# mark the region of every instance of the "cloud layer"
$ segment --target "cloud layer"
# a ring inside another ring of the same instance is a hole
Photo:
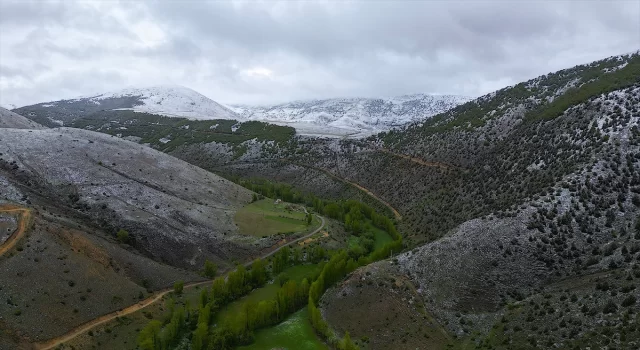
[[[162,1],[147,3],[127,1],[89,2],[0,0],[0,105],[22,105],[124,88],[170,83],[188,86],[218,101],[226,103],[268,103],[299,99],[351,96],[389,96],[421,92],[477,96],[539,75],[640,48],[640,1],[539,1],[533,2],[481,1],[407,1],[343,2],[339,1],[245,2]]]

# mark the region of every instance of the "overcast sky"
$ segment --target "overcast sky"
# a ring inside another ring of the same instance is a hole
[[[139,1],[24,1],[0,0],[0,105],[23,105],[121,89],[162,84],[180,84],[194,89],[221,103],[271,103],[299,99],[360,96],[367,97],[392,96],[419,92],[478,96],[550,72],[610,56],[640,50],[640,1],[483,1],[326,1],[250,2],[158,1],[150,3]]]

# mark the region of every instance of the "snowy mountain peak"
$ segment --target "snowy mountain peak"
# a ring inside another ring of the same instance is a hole
[[[302,135],[343,136],[360,137],[387,130],[413,122],[421,121],[471,100],[471,98],[462,96],[444,95],[413,94],[389,98],[341,98],[301,101],[297,101],[270,106],[231,105],[230,108],[247,120],[259,120],[294,126]]]
[[[122,90],[78,98],[76,101],[87,100],[100,105],[104,100],[123,98],[137,98],[135,105],[130,108],[124,108],[138,111],[169,116],[182,117],[193,119],[237,119],[240,117],[234,112],[192,89],[178,85],[162,85],[140,88],[127,88]]]

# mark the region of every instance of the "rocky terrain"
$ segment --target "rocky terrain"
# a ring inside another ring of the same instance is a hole
[[[44,129],[43,126],[29,119],[1,107],[0,108],[0,128],[5,128],[28,129]]]
[[[430,176],[424,164],[404,158],[376,154],[369,150],[351,147],[352,153],[342,161],[325,161],[325,166],[345,171],[357,164],[370,170],[366,176],[347,173],[349,177],[377,191],[399,207],[408,220],[412,220],[412,210],[419,210],[418,228],[409,234],[446,235],[436,241],[408,251],[397,257],[396,272],[377,268],[369,277],[375,282],[406,276],[413,282],[428,313],[468,348],[581,348],[585,346],[630,349],[640,344],[636,280],[639,276],[640,226],[640,135],[638,128],[640,113],[639,56],[635,54],[606,60],[533,80],[518,86],[543,87],[543,95],[523,94],[524,105],[514,98],[515,86],[480,99],[483,103],[473,103],[434,118],[431,124],[416,126],[370,141],[401,154],[409,154],[415,158],[457,166]],[[399,166],[404,161],[403,173],[409,175],[388,192],[374,180],[382,173],[385,178]],[[326,296],[324,312],[330,316],[344,288],[337,288]],[[552,85],[546,80],[560,77],[570,80],[577,89],[568,91],[562,81]],[[620,67],[616,85],[608,83],[611,66]],[[502,112],[485,111],[490,106],[510,106]],[[412,208],[402,205],[398,199],[411,197]],[[435,182],[425,193],[419,190],[425,181]],[[565,98],[585,95],[566,106]],[[374,336],[372,342],[384,342]],[[334,318],[347,317],[341,313]]]
[[[134,246],[152,256],[178,266],[200,266],[206,257],[222,263],[252,250],[240,241],[234,242],[235,225],[232,220],[235,210],[251,200],[251,195],[247,190],[194,166],[144,146],[104,134],[76,129],[58,128],[45,130],[0,129],[2,163],[6,176],[39,191],[47,191],[48,198],[57,199],[59,205],[78,210],[102,227],[110,227],[113,232],[123,228],[129,231]],[[30,198],[26,192],[21,198],[9,197],[13,201]]]

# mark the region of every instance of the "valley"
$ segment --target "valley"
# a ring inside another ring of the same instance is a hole
[[[0,299],[8,301],[0,310],[0,348],[79,349],[259,349],[263,348],[354,349],[632,349],[640,346],[639,292],[640,256],[640,52],[633,52],[547,74],[468,101],[461,100],[422,118],[352,138],[305,136],[294,128],[271,124],[274,115],[293,121],[307,110],[334,110],[336,119],[364,110],[398,110],[398,104],[370,99],[326,100],[256,108],[238,106],[222,113],[207,101],[192,105],[195,94],[177,88],[107,94],[22,107],[0,115],[0,229],[11,231],[0,247]],[[185,102],[192,107],[178,114],[166,111]],[[143,103],[159,100],[156,111]],[[400,105],[415,105],[408,96]]]

